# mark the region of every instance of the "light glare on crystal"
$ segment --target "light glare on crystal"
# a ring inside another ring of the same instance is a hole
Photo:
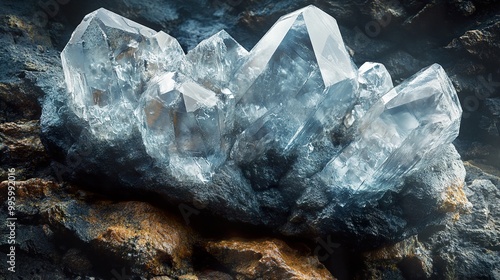
[[[146,152],[170,175],[180,181],[207,182],[222,164],[231,159],[243,169],[266,157],[308,156],[315,152],[313,143],[335,147],[327,159],[332,159],[313,175],[333,188],[345,188],[355,191],[379,191],[392,188],[408,173],[425,165],[428,157],[457,137],[460,125],[461,109],[455,90],[440,65],[433,65],[394,88],[389,74],[383,64],[366,62],[358,70],[348,54],[335,19],[314,6],[308,6],[280,18],[249,53],[224,31],[207,38],[185,55],[176,39],[163,32],[157,32],[106,10],[100,9],[88,15],[76,29],[61,55],[71,109],[88,124],[92,133],[99,138],[112,142],[116,139],[127,139],[136,128],[140,132]],[[352,142],[341,145],[333,140],[339,134]],[[264,177],[268,174],[255,174]]]
[[[83,21],[76,29],[67,45],[61,54],[64,73],[73,111],[80,117],[88,122],[93,133],[99,138],[110,140],[122,137],[129,134],[133,130],[134,124],[133,116],[130,112],[136,105],[139,97],[148,81],[162,71],[175,70],[178,66],[184,54],[178,42],[166,33],[157,32],[104,9],[100,9],[84,17]]]
[[[383,96],[366,114],[358,128],[359,137],[343,150],[340,155],[330,161],[319,175],[322,180],[333,186],[351,188],[357,190],[366,190],[372,188],[380,189],[391,188],[391,183],[402,177],[420,164],[427,155],[435,153],[437,148],[453,141],[458,135],[461,115],[462,111],[455,91],[450,81],[441,66],[435,64],[418,73]]]

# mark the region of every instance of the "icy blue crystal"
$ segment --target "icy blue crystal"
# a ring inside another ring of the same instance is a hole
[[[181,71],[202,85],[216,92],[229,91],[228,88],[231,82],[233,73],[240,64],[242,60],[248,56],[248,51],[236,42],[226,31],[222,30],[209,38],[204,40],[193,49],[189,51],[181,65]]]
[[[346,127],[350,127],[357,121],[362,118],[368,109],[386,93],[393,88],[391,77],[384,65],[379,63],[365,62],[358,70],[358,75],[357,79],[359,87],[358,92],[359,98],[351,112],[347,114],[344,120],[344,124]]]
[[[131,132],[135,122],[132,112],[137,105],[137,101],[149,80],[163,71],[171,71],[177,69],[184,54],[178,42],[172,37],[165,33],[152,30],[104,9],[100,9],[84,17],[83,21],[76,29],[67,45],[61,54],[63,69],[73,111],[89,124],[91,130],[98,138],[111,140],[118,138],[122,138]]]
[[[436,154],[436,150],[453,141],[458,135],[462,110],[455,89],[441,66],[435,64],[416,74],[384,95],[371,107],[362,119],[357,131],[358,137],[344,149],[340,155],[330,161],[319,175],[324,182],[335,187],[350,188],[356,190],[370,190],[378,191],[390,188],[413,169],[423,164],[429,155]]]
[[[199,181],[207,181],[211,176],[214,166],[218,166],[223,163],[226,157],[227,149],[226,143],[223,139],[225,132],[220,129],[226,127],[220,124],[225,122],[225,114],[222,110],[224,106],[215,93],[205,88],[181,74],[173,72],[168,72],[153,80],[141,97],[136,113],[139,120],[140,128],[144,144],[148,153],[160,162],[177,178],[192,178]]]
[[[462,113],[455,90],[443,69],[435,63],[394,88],[389,74],[382,64],[366,62],[358,70],[348,54],[335,19],[312,5],[280,18],[249,53],[224,31],[213,35],[185,54],[175,39],[165,33],[152,30],[106,10],[100,9],[88,15],[77,28],[61,55],[69,97],[69,106],[88,127],[93,135],[113,146],[116,139],[125,140],[140,132],[146,152],[166,174],[182,182],[206,183],[224,165],[240,168],[253,186],[259,189],[278,184],[286,172],[299,171],[296,177],[313,177],[333,188],[343,188],[355,192],[378,192],[394,188],[413,170],[425,167],[429,158],[457,137]],[[317,153],[314,147],[322,147],[322,153]],[[295,166],[309,164],[311,168]]]
[[[323,131],[326,127],[330,129],[339,125],[343,117],[356,101],[356,69],[349,56],[343,42],[335,19],[312,5],[282,17],[257,44],[251,51],[250,55],[236,74],[234,90],[239,101],[236,106],[236,124],[243,132],[237,138],[231,156],[237,163],[248,163],[260,157],[271,149],[280,154],[287,153],[299,144],[305,143],[313,136]]]

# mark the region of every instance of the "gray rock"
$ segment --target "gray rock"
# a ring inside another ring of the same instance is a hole
[[[484,130],[491,137],[498,139],[500,139],[500,98],[487,98],[485,101],[485,109],[483,114],[481,117],[480,128]]]
[[[473,165],[467,164],[468,182],[465,191],[468,199],[473,205],[469,212],[461,215],[457,222],[448,225],[447,229],[427,237],[423,235],[421,238],[428,248],[433,248],[434,270],[443,279],[497,279],[500,275],[500,227],[498,222],[500,218],[500,208],[497,202],[500,198],[500,183],[499,178],[483,172]]]

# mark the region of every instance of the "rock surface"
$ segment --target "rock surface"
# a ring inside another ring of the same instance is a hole
[[[41,179],[31,179],[16,182],[17,205],[16,214],[20,221],[17,232],[19,245],[18,252],[22,257],[26,254],[40,259],[36,263],[48,262],[60,267],[53,272],[55,279],[61,278],[61,268],[69,270],[73,275],[96,275],[104,278],[108,275],[122,274],[146,277],[177,277],[181,279],[215,279],[219,277],[232,277],[222,272],[194,271],[192,258],[204,257],[194,250],[194,245],[207,243],[200,235],[182,221],[179,216],[160,209],[145,202],[133,201],[112,201],[95,194],[80,190],[72,186],[59,184]],[[300,254],[293,250],[283,241],[275,239],[270,241],[260,242],[230,242],[233,246],[224,247],[225,241],[216,242],[210,241],[205,245],[209,253],[218,258],[224,255],[223,250],[228,249],[235,256],[239,256],[237,264],[243,267],[255,267],[255,273],[227,268],[238,279],[240,274],[246,275],[247,279],[258,277],[265,279],[273,279],[290,276],[290,279],[333,279],[329,271],[321,265],[316,256]],[[17,268],[20,275],[36,274],[36,267],[29,262],[23,262]],[[7,201],[8,182],[1,182],[0,187],[1,199]],[[240,255],[239,247],[245,250],[256,250],[249,259],[244,252]],[[226,258],[222,258],[220,264],[227,265]],[[0,246],[7,246],[7,241],[3,240]],[[261,254],[263,258],[253,258]],[[260,265],[254,265],[261,260]]]
[[[497,279],[500,275],[498,267],[500,260],[499,243],[500,245],[498,222],[500,218],[500,210],[496,202],[500,195],[500,178],[496,176],[486,173],[471,163],[466,162],[467,175],[465,191],[457,194],[460,197],[465,195],[470,203],[469,208],[446,225],[431,227],[427,230],[398,243],[372,251],[363,253],[363,271],[359,276],[364,279]],[[453,201],[460,201],[456,197]]]
[[[280,278],[289,279],[334,279],[324,266],[320,263],[316,257],[308,257],[291,248],[281,240],[272,239],[270,240],[258,240],[254,241],[238,240],[226,240],[215,242],[208,242],[205,248],[206,250],[236,275],[236,279],[276,279]]]
[[[41,179],[32,179],[17,182],[17,214],[21,216],[36,217],[34,222],[49,235],[51,239],[66,238],[75,238],[80,242],[79,246],[87,252],[92,251],[102,259],[109,258],[121,263],[135,273],[149,275],[177,275],[181,274],[189,269],[192,247],[196,235],[179,220],[146,203],[133,201],[117,202],[106,200],[100,200],[91,194]],[[87,259],[82,262],[77,259],[86,254],[71,248],[62,257],[62,265],[68,265],[74,271],[88,273],[91,269],[91,265]],[[7,183],[1,183],[2,193],[6,193]],[[26,240],[23,242],[37,242]]]

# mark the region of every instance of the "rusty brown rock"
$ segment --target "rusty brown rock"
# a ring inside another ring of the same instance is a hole
[[[464,50],[468,54],[483,61],[497,61],[500,57],[498,53],[500,49],[499,38],[500,22],[494,22],[494,23],[482,28],[475,29],[466,31],[464,34],[457,38],[453,39],[451,43],[446,47],[451,49]]]
[[[180,221],[174,217],[144,202],[129,201],[131,202],[110,203],[108,202],[100,203],[91,208],[88,216],[84,218],[91,224],[99,222],[100,226],[96,228],[92,227],[88,229],[94,245],[104,252],[110,252],[122,259],[140,266],[153,275],[174,275],[190,270],[191,247],[195,239],[195,234]]]
[[[38,178],[34,178],[24,181],[15,181],[16,192],[16,200],[18,205],[22,206],[30,203],[33,207],[35,201],[40,200],[47,197],[54,191],[58,189],[59,185],[53,182]],[[0,199],[5,200],[7,197],[7,189],[9,184],[7,180],[0,183]]]
[[[0,123],[0,139],[3,145],[3,147],[0,155],[1,157],[9,160],[10,166],[23,165],[29,164],[33,166],[37,166],[42,163],[46,163],[50,160],[41,141],[39,135],[39,131],[40,129],[38,121],[18,121],[20,122]]]
[[[458,185],[450,186],[442,193],[442,199],[440,207],[440,210],[444,212],[456,212],[456,215],[459,215],[461,213],[465,213],[469,212],[472,207],[471,203],[468,200],[463,188],[463,183]]]
[[[365,273],[362,278],[369,279],[384,279],[386,275],[380,274],[384,271],[401,271],[407,274],[412,274],[415,279],[428,278],[432,275],[433,269],[433,261],[429,251],[419,240],[417,236],[412,236],[406,240],[371,251],[362,254],[365,267]]]
[[[151,278],[151,280],[171,280],[173,279],[167,276],[159,276]]]
[[[196,275],[190,274],[185,274],[187,275],[182,275],[178,277],[178,280],[199,280],[199,279]]]
[[[302,279],[334,279],[328,270],[318,261],[317,257],[308,256],[293,249],[284,242],[277,239],[269,239],[254,241],[249,241],[234,239],[215,242],[208,242],[205,247],[208,253],[212,255],[220,262],[236,275],[236,279],[293,279],[297,280]]]
[[[31,179],[16,182],[16,192],[17,214],[24,216],[40,216],[41,220],[37,221],[44,230],[50,232],[54,236],[68,237],[68,235],[75,237],[83,243],[90,245],[89,249],[97,256],[103,257],[126,264],[132,271],[138,275],[156,276],[165,275],[177,276],[192,271],[191,262],[192,246],[196,239],[196,234],[177,217],[147,203],[135,201],[117,202],[104,199],[96,195],[68,186],[41,179]],[[64,259],[69,267],[76,267],[73,258],[74,254],[67,254]],[[0,193],[3,197],[7,192],[8,182],[3,181],[0,185]]]
[[[196,277],[197,276],[199,280],[233,280],[234,278],[228,274],[223,272],[217,271],[203,271],[198,273],[197,273]]]
[[[53,46],[50,35],[46,29],[40,27],[35,24],[29,19],[25,17],[13,15],[3,15],[0,19],[0,21],[4,27],[9,29],[10,32],[14,35],[17,42],[21,39],[25,40],[29,43],[35,43],[47,47],[51,47]]]

